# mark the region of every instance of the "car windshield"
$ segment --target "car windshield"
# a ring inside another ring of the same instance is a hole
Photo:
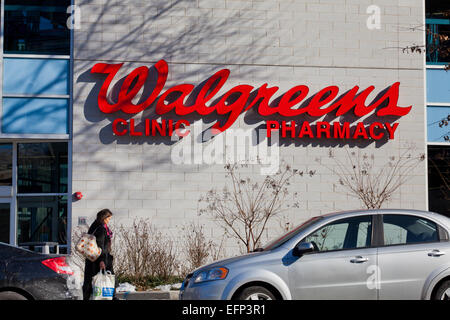
[[[322,216],[318,216],[310,219],[282,236],[272,241],[262,248],[263,251],[272,250],[282,245],[294,237],[299,233],[310,226],[323,218]]]

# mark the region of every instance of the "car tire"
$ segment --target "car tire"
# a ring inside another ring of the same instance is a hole
[[[254,286],[246,288],[238,295],[237,300],[276,300],[276,298],[274,294],[269,290],[264,287],[258,286]]]
[[[437,290],[434,296],[434,300],[450,300],[450,280],[447,280],[442,283]]]
[[[24,296],[18,293],[11,291],[3,291],[5,292],[0,292],[0,300],[26,300],[28,299]]]

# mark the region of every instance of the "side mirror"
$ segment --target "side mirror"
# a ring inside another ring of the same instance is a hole
[[[299,242],[294,248],[292,253],[294,254],[292,255],[299,257],[307,253],[309,253],[315,251],[315,249],[312,243],[308,242]]]

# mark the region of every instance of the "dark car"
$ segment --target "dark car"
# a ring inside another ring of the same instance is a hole
[[[61,255],[43,254],[12,246],[4,243],[0,243],[0,300],[47,300],[78,299],[77,291],[69,289],[70,281],[69,277],[74,273],[66,261],[66,257]]]

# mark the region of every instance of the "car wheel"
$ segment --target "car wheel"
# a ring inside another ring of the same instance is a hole
[[[252,286],[254,287],[249,287],[244,289],[238,297],[238,300],[276,300],[276,297],[267,289],[263,287],[259,286]]]
[[[6,291],[4,292],[0,292],[0,300],[27,300],[27,298],[22,295],[15,292],[10,291]]]
[[[450,300],[450,280],[446,280],[438,289],[434,297],[435,300]]]

